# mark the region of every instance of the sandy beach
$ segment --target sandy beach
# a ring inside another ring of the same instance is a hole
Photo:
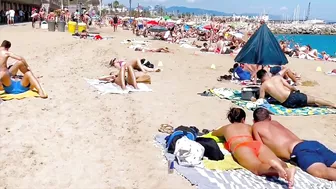
[[[4,102],[0,107],[0,188],[12,189],[25,188],[37,189],[46,188],[116,188],[120,189],[137,188],[143,189],[154,188],[164,189],[193,188],[188,181],[176,174],[168,174],[167,165],[160,148],[156,147],[153,138],[162,122],[176,126],[183,125],[194,125],[201,129],[213,129],[228,123],[225,112],[234,104],[228,101],[213,97],[203,97],[196,94],[212,87],[228,87],[240,90],[241,86],[231,83],[216,81],[218,75],[224,75],[234,62],[231,56],[204,54],[194,54],[195,50],[181,48],[175,44],[168,44],[162,41],[151,41],[151,47],[169,47],[174,53],[165,54],[136,52],[120,42],[125,39],[135,38],[130,31],[120,30],[114,33],[112,28],[103,28],[100,33],[104,36],[114,36],[112,40],[99,41],[74,39],[69,33],[49,32],[33,28],[29,24],[17,26],[0,26],[0,41],[7,39],[12,42],[12,51],[26,58],[36,76],[40,76],[40,82],[49,95],[49,99],[31,98]],[[96,78],[117,71],[108,66],[109,60],[114,57],[130,60],[136,58],[146,58],[156,65],[161,60],[163,64],[163,73],[151,73],[153,92],[142,92],[123,95],[100,95],[94,88],[87,84],[84,78]],[[291,117],[273,117],[304,139],[318,140],[336,151],[336,114],[327,116]],[[324,72],[336,68],[336,64],[296,59],[289,59],[290,63],[288,67],[301,74],[303,80],[316,81],[319,85],[312,87],[298,86],[301,91],[335,102],[336,98],[335,87],[336,77],[315,71],[319,65]],[[252,124],[252,112],[248,111],[247,123]],[[211,64],[216,64],[216,70],[210,69]]]

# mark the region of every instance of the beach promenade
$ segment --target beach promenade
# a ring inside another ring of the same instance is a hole
[[[7,39],[12,42],[12,51],[25,57],[28,63],[48,94],[48,99],[32,98],[4,102],[0,106],[0,188],[12,189],[23,188],[37,189],[46,188],[117,188],[164,189],[193,188],[185,179],[176,174],[167,174],[167,164],[162,155],[161,149],[155,146],[153,138],[161,123],[169,123],[174,126],[185,125],[195,125],[199,128],[213,129],[227,123],[226,112],[233,104],[228,101],[213,97],[203,97],[196,94],[212,87],[225,87],[237,89],[242,87],[231,83],[221,83],[216,80],[218,76],[226,74],[234,62],[232,56],[205,54],[194,54],[194,50],[181,48],[177,45],[158,41],[151,41],[151,47],[169,47],[174,53],[165,54],[136,52],[127,48],[127,45],[119,44],[122,40],[135,38],[129,31],[112,32],[113,28],[102,28],[102,35],[116,37],[112,40],[100,41],[74,39],[69,33],[55,33],[34,29],[28,24],[21,26],[0,26],[0,41]],[[108,67],[109,60],[115,57],[122,59],[146,58],[156,65],[159,61],[163,61],[163,71],[159,73],[151,73],[153,92],[134,93],[125,95],[101,95],[92,87],[87,84],[84,78],[96,78],[117,71]],[[327,116],[291,117],[274,117],[300,137],[305,139],[318,140],[336,151],[336,114]],[[301,91],[336,102],[335,86],[336,77],[314,71],[319,65],[325,72],[336,68],[336,63],[295,59],[290,59],[289,67],[300,74],[303,80],[316,81],[319,85],[312,87],[298,86]],[[247,123],[252,124],[252,111],[247,111]],[[211,64],[216,64],[216,70],[210,69]]]

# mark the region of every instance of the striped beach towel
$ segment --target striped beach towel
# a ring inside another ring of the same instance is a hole
[[[281,189],[288,188],[287,181],[286,183],[283,179],[279,179],[275,177],[265,177],[257,176],[245,169],[232,170],[226,171],[222,171],[210,170],[200,167],[187,167],[179,166],[175,160],[174,165],[176,172],[186,178],[191,184],[196,186],[200,189]],[[336,189],[336,182],[333,182],[322,179],[316,178],[304,172],[299,168],[295,177],[295,182],[294,189]],[[165,138],[167,135],[160,134],[160,135],[155,136],[155,141],[160,147],[164,149],[165,145]],[[174,160],[175,158],[173,154],[169,154],[164,150],[163,152],[166,159],[169,160]]]

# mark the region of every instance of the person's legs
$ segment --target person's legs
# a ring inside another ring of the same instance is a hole
[[[336,104],[332,103],[333,102],[328,101],[318,98],[317,98],[307,95],[307,101],[308,105],[326,106],[327,107],[336,108]]]
[[[308,167],[307,172],[312,175],[316,177],[325,179],[333,181],[336,181],[336,168],[330,167],[330,168],[325,165],[326,164],[320,163],[315,163]]]
[[[10,73],[7,71],[1,71],[0,74],[0,83],[3,83],[1,84],[7,87],[11,86],[12,82],[11,80]]]
[[[282,77],[286,77],[285,76],[289,78],[295,83],[296,83],[298,82],[296,77],[292,71],[288,68],[283,68],[279,73]]]
[[[44,90],[42,88],[36,77],[35,77],[31,71],[27,71],[24,75],[21,81],[21,85],[24,87],[28,87],[30,84],[31,88],[33,88],[37,89],[39,94],[41,98],[46,98],[48,97]]]
[[[115,80],[115,83],[120,86],[123,90],[126,89],[125,76],[125,68],[123,65],[120,69],[120,70]]]
[[[288,180],[290,186],[293,186],[294,182],[294,176],[296,172],[296,171],[295,167],[291,168],[288,168],[287,164],[278,158],[267,146],[263,145],[261,145],[258,158],[259,158],[261,162],[265,163],[269,163],[273,167],[279,171],[279,174],[284,174],[283,176],[284,176],[288,177],[284,179]],[[285,175],[283,172],[283,171],[285,171]],[[281,176],[283,175],[279,175]]]
[[[9,71],[13,76],[18,74],[17,73],[20,69],[20,73],[21,71],[24,75],[27,71],[30,71],[29,67],[28,66],[28,65],[21,61],[19,61],[15,62],[9,69]]]
[[[136,89],[138,89],[137,83],[136,81],[136,77],[132,66],[128,66],[127,69],[128,74],[127,79],[127,83],[131,85]]]

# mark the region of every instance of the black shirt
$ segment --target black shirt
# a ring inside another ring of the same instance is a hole
[[[113,21],[115,25],[116,24],[118,23],[118,18],[117,17],[113,17]]]

